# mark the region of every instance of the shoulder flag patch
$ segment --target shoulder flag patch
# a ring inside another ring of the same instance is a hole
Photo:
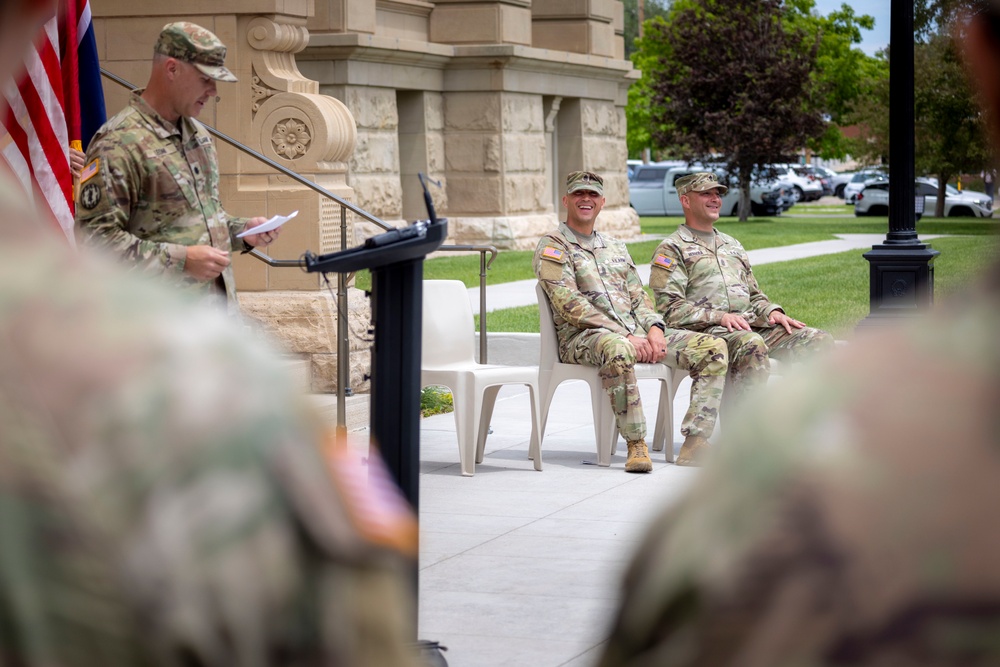
[[[100,158],[96,158],[81,171],[80,178],[80,182],[81,184],[85,182],[90,178],[97,174],[99,170],[99,166]]]
[[[662,254],[658,254],[654,257],[653,264],[654,266],[658,266],[667,270],[671,270],[675,267],[676,261],[672,258],[670,258]]]
[[[546,246],[541,253],[541,257],[557,261],[562,261],[564,255],[564,251],[560,249],[550,246]]]

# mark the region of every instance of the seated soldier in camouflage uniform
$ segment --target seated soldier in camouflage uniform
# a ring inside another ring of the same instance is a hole
[[[236,82],[236,78],[224,65],[226,47],[213,33],[192,23],[181,22],[165,25],[155,46],[151,74],[146,88],[132,92],[129,106],[108,121],[98,130],[87,149],[87,165],[81,173],[75,215],[82,239],[91,245],[108,250],[126,263],[207,299],[227,302],[230,311],[238,308],[231,258],[231,250],[268,245],[278,236],[278,229],[237,239],[237,234],[266,221],[265,217],[244,218],[228,215],[220,201],[218,160],[210,134],[194,120],[209,100],[217,97],[216,81]]]
[[[706,333],[723,338],[728,346],[729,358],[726,403],[765,383],[770,371],[769,354],[787,360],[797,360],[833,346],[833,336],[787,316],[779,305],[772,303],[760,289],[753,275],[746,251],[736,239],[715,229],[714,224],[720,215],[721,197],[729,188],[718,182],[714,173],[703,172],[682,177],[675,182],[685,216],[685,223],[659,245],[652,257],[650,280],[657,307],[668,326]]]
[[[693,464],[692,438],[707,438],[714,430],[727,370],[727,352],[724,342],[711,336],[667,329],[644,290],[625,243],[594,231],[596,219],[605,202],[602,177],[590,172],[580,171],[569,174],[563,202],[568,218],[557,230],[541,236],[533,261],[534,270],[551,304],[559,342],[560,360],[599,367],[604,388],[608,392],[619,431],[628,442],[628,456],[625,468],[628,472],[649,472],[652,468],[645,441],[646,426],[633,367],[635,363],[664,363],[692,374],[691,404],[680,429],[687,438],[676,461],[679,466]]]

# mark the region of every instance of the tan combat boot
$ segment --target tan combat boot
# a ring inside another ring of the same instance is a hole
[[[628,454],[625,469],[626,472],[651,472],[652,468],[652,463],[648,453],[647,446],[644,440],[637,440],[627,442]]]
[[[675,461],[675,465],[682,466],[696,466],[700,465],[702,460],[709,449],[709,441],[702,436],[690,435],[687,436]]]

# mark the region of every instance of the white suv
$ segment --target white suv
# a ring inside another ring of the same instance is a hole
[[[866,186],[868,183],[873,182],[887,178],[886,172],[878,169],[869,169],[860,170],[854,174],[849,182],[844,185],[843,193],[846,205],[854,204],[857,196]]]
[[[986,194],[968,191],[960,191],[953,187],[946,185],[944,212],[945,217],[992,217],[992,201]],[[870,183],[856,196],[855,216],[879,216],[888,215],[889,207],[889,180],[882,179]],[[935,179],[916,178],[915,183],[915,196],[923,196],[923,215],[934,215],[939,190]],[[915,203],[918,209],[920,203]]]

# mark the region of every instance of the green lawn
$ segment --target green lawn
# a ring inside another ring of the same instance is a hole
[[[761,265],[753,270],[763,290],[775,302],[781,304],[791,316],[843,337],[869,312],[869,264],[862,256],[864,251],[849,251],[842,253]],[[983,236],[961,236],[933,240],[930,245],[942,253],[935,261],[935,297],[938,302],[948,299],[948,295],[975,280],[989,263],[1000,258],[1000,248],[993,239]],[[525,306],[492,312],[487,315],[488,330],[495,331],[538,332],[538,306]]]
[[[770,298],[784,306],[792,316],[838,334],[846,332],[868,313],[868,263],[862,258],[863,250],[765,265],[755,267],[755,275]],[[997,243],[989,237],[1000,233],[1000,220],[923,218],[917,225],[918,234],[949,234],[955,237],[932,240],[931,245],[942,252],[935,264],[936,295],[939,299],[973,279],[997,252]],[[858,233],[885,234],[888,228],[887,218],[856,218],[849,207],[844,206],[845,214],[840,217],[819,215],[800,217],[785,216],[753,218],[742,223],[728,217],[717,224],[718,228],[736,237],[748,250],[833,239],[835,233]],[[479,286],[480,256],[476,254],[430,259],[423,264],[425,279],[460,279],[470,288]],[[532,251],[501,251],[487,273],[487,285],[534,278],[531,266]],[[538,318],[536,305],[491,312],[488,316],[488,329],[492,331],[538,332]],[[645,217],[641,219],[642,233],[662,237],[674,231],[681,222],[680,217]],[[658,240],[629,243],[629,250],[638,264],[649,262]],[[362,289],[370,289],[370,276],[365,272],[358,272],[355,285]],[[819,207],[804,205],[791,210],[820,211]]]

